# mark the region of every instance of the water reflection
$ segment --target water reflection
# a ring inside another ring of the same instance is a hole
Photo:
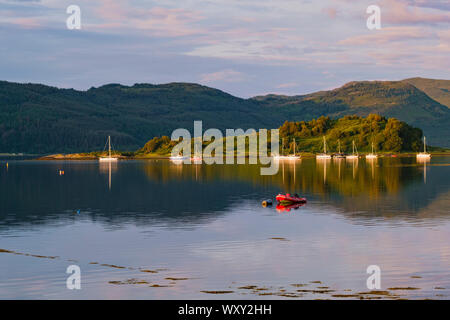
[[[118,167],[118,165],[117,161],[111,162],[113,161],[101,162],[99,160],[99,172],[105,174],[103,173],[107,173],[108,175],[108,189],[111,190],[112,182],[112,173],[117,171]]]
[[[414,158],[382,158],[369,160],[363,159],[348,161],[344,159],[323,160],[305,159],[298,161],[281,161],[278,175],[261,177],[258,165],[213,165],[197,164],[193,165],[175,164],[165,160],[137,161],[126,161],[115,163],[100,163],[96,161],[68,162],[46,162],[24,161],[9,162],[9,169],[3,162],[0,171],[0,227],[54,222],[63,219],[74,219],[66,213],[81,210],[84,217],[119,226],[123,223],[153,224],[158,223],[202,223],[219,217],[241,201],[254,201],[259,204],[262,199],[269,199],[279,192],[298,193],[308,198],[308,205],[318,208],[331,206],[343,217],[357,221],[376,221],[381,217],[389,219],[448,218],[448,208],[445,204],[449,197],[448,164],[449,157],[433,157],[431,161],[418,161]],[[63,175],[55,174],[61,170],[65,171]]]

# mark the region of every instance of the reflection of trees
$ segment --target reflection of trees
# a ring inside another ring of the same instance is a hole
[[[260,166],[254,165],[176,165],[164,160],[157,167],[151,161],[143,166],[145,173],[149,179],[163,183],[174,180],[188,181],[193,179],[206,182],[221,180],[242,180],[256,185],[277,186],[285,191],[298,191],[319,194],[335,193],[343,196],[360,195],[367,195],[376,198],[383,194],[397,194],[405,184],[417,179],[421,174],[417,167],[402,167],[399,159],[379,159],[371,161],[361,160],[350,161],[343,159],[339,159],[320,161],[313,159],[304,159],[300,161],[280,161],[278,174],[271,176],[260,176]],[[406,175],[405,170],[409,171]]]

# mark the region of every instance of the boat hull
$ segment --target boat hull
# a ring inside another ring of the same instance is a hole
[[[282,195],[284,194],[280,194],[276,196],[276,201],[280,203],[306,203],[307,201],[307,199],[306,198],[291,196],[290,194]]]

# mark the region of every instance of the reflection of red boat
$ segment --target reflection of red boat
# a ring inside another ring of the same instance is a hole
[[[278,204],[276,207],[277,212],[288,212],[292,210],[290,209],[297,209],[305,204],[303,203],[295,203],[288,205],[284,205]]]
[[[276,197],[276,201],[278,202],[282,202],[299,203],[306,203],[308,199],[300,197],[296,194],[295,195],[287,194],[278,194]]]

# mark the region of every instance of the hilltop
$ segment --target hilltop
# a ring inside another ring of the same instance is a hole
[[[372,112],[387,117],[393,117],[424,130],[430,144],[446,147],[450,146],[450,109],[432,98],[432,82],[418,82],[428,94],[409,82],[414,80],[408,79],[403,81],[369,81],[351,82],[337,89],[296,96],[270,95],[243,99],[213,88],[190,83],[172,83],[159,85],[147,84],[136,84],[132,86],[110,84],[84,91],[57,88],[38,84],[23,84],[0,81],[0,152],[19,153],[56,153],[85,152],[103,149],[107,135],[111,135],[114,148],[131,151],[140,148],[152,137],[172,134],[173,130],[181,127],[192,131],[193,120],[203,120],[203,128],[216,128],[223,130],[230,128],[277,128],[286,121],[306,121],[323,116],[338,118],[348,115],[366,116]],[[445,102],[445,95],[441,95],[435,98]]]
[[[402,81],[413,85],[424,92],[433,99],[442,104],[450,108],[450,80],[445,80],[429,79],[417,77],[415,78],[409,78]]]

